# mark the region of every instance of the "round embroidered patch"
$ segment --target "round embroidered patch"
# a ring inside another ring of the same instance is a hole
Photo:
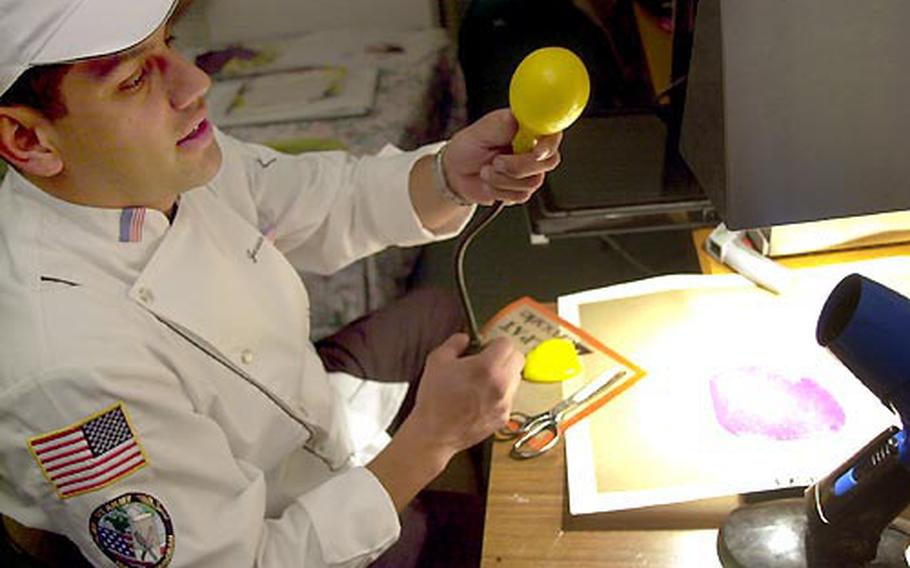
[[[127,493],[101,505],[94,510],[90,519],[90,532],[95,543],[117,566],[128,568],[164,568],[170,563],[173,553],[175,540],[171,519],[162,503],[150,495],[142,493]]]

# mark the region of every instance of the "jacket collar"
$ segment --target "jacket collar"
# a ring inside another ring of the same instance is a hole
[[[9,189],[25,200],[29,201],[38,214],[54,220],[55,224],[59,222],[97,238],[110,242],[132,243],[153,242],[160,239],[171,224],[166,215],[159,211],[142,207],[114,208],[104,208],[81,205],[68,202],[52,195],[39,188],[15,170],[11,170],[7,173]]]
[[[156,210],[131,208],[125,209],[92,207],[70,203],[46,193],[15,171],[10,171],[0,188],[0,241],[4,241],[13,260],[20,269],[19,274],[25,281],[36,281],[49,277],[85,284],[91,283],[108,288],[119,289],[131,286],[172,228],[167,216]]]

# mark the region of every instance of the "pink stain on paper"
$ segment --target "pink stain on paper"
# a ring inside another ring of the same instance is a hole
[[[790,375],[777,370],[756,366],[728,370],[710,378],[710,390],[717,422],[726,430],[737,436],[756,436],[779,441],[799,440],[838,431],[844,426],[846,418],[843,408],[828,391],[811,378]]]

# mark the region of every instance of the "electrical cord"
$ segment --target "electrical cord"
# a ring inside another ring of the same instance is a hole
[[[479,352],[483,346],[476,319],[468,293],[464,273],[464,258],[468,247],[476,236],[501,212],[505,205],[503,201],[496,201],[463,235],[459,241],[454,254],[454,272],[459,296],[468,326],[468,331],[470,340],[465,354],[469,355]]]
[[[661,100],[665,97],[669,95],[673,90],[686,83],[689,76],[685,75],[678,78],[672,82],[665,88],[654,96],[652,100],[653,104],[660,104]]]
[[[619,255],[622,259],[645,275],[650,276],[656,275],[657,271],[637,259],[623,247],[619,243],[615,238],[607,235],[601,235],[599,240]]]

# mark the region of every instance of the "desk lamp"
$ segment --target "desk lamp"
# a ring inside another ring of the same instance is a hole
[[[892,427],[884,431],[823,479],[810,486],[802,499],[786,499],[741,507],[729,516],[718,536],[718,554],[725,567],[845,567],[872,566],[907,567],[906,550],[910,541],[910,522],[895,519],[910,502],[910,442],[906,439],[910,419],[910,350],[906,344],[910,322],[910,300],[869,279],[854,274],[842,280],[830,294],[823,308],[817,325],[816,338],[844,363],[859,380],[900,416],[904,429]]]
[[[512,142],[513,153],[524,153],[533,149],[539,136],[554,134],[566,129],[580,116],[588,100],[590,92],[589,76],[583,63],[574,53],[562,47],[546,47],[535,50],[522,60],[513,74],[510,84],[509,97],[511,110],[519,124],[519,129]],[[456,283],[468,325],[470,340],[466,355],[481,351],[482,343],[473,309],[467,292],[463,268],[466,249],[475,237],[500,213],[504,206],[503,201],[497,201],[467,230],[457,245],[454,257]]]

